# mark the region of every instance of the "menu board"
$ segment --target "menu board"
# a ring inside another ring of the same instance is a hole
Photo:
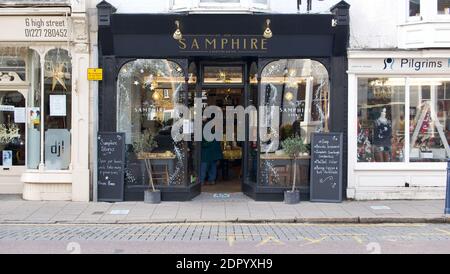
[[[311,146],[311,179],[310,200],[314,202],[342,202],[342,175],[343,145],[343,137],[342,133],[315,133],[312,135]]]
[[[98,134],[98,177],[97,181],[98,191],[98,201],[123,201],[124,191],[125,143],[125,133],[118,133],[102,132]]]

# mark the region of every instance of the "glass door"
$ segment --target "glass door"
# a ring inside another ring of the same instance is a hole
[[[245,181],[247,164],[246,159],[246,129],[244,109],[246,105],[247,64],[243,62],[230,60],[225,62],[201,62],[201,87],[196,98],[201,98],[203,119],[202,123],[203,133],[203,140],[198,145],[200,153],[200,160],[198,172],[202,186],[202,192],[217,193],[234,193],[243,191],[243,182]],[[211,133],[209,138],[205,133]]]

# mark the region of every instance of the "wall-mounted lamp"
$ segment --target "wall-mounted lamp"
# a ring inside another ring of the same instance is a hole
[[[270,23],[271,23],[270,19],[267,19],[266,22],[266,28],[263,35],[265,37],[263,38],[270,39],[273,35],[273,34],[270,28]]]
[[[182,38],[182,34],[180,30],[180,25],[178,20],[176,20],[175,23],[176,27],[176,31],[174,32],[173,37],[176,40],[181,40]]]

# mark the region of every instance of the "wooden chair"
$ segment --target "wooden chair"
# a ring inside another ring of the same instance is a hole
[[[145,159],[146,169],[147,167],[148,176],[152,176],[151,177],[155,185],[162,184],[170,185],[169,184],[169,169],[167,164],[161,163],[151,163],[151,159]]]

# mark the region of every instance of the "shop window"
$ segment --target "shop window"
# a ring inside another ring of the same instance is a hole
[[[421,3],[419,2],[422,0],[409,0],[409,16],[412,17],[416,17],[420,16],[420,7]]]
[[[410,78],[406,87],[406,78],[358,78],[358,123],[357,152],[358,162],[439,162],[446,161],[450,154],[449,142],[450,138],[450,79],[430,78]],[[405,158],[405,148],[409,148],[409,158]],[[405,135],[405,129],[409,134],[408,139]]]
[[[243,84],[243,66],[204,66],[204,84]]]
[[[405,81],[401,78],[358,78],[358,137],[357,141],[358,147],[357,152],[358,162],[404,162],[405,119]]]
[[[291,177],[293,166],[290,161],[290,157],[283,153],[282,142],[288,138],[296,136],[300,136],[304,139],[305,145],[309,145],[312,132],[328,132],[329,108],[329,86],[328,73],[325,67],[319,62],[307,59],[283,59],[269,64],[263,69],[261,82],[260,105],[264,107],[260,112],[260,125],[267,133],[267,138],[260,139],[262,184],[269,184],[287,186],[292,183]],[[299,181],[305,181],[306,169],[300,171]]]
[[[437,0],[437,4],[438,14],[450,15],[450,0]]]
[[[26,103],[25,102],[25,98],[23,94],[17,91],[8,91],[0,90],[0,150],[2,154],[0,165],[4,167],[13,166],[25,166],[25,141],[26,139],[25,132],[26,134],[24,116]]]
[[[27,169],[38,169],[40,163],[41,131],[41,71],[40,56],[34,51],[30,50],[28,60],[29,61],[28,72],[30,84],[30,88],[28,92],[27,101]]]
[[[117,122],[117,132],[125,132],[125,141],[127,149],[126,176],[125,181],[127,185],[147,185],[151,176],[155,184],[163,185],[182,186],[185,182],[185,172],[184,167],[185,155],[183,142],[176,143],[171,135],[172,127],[180,118],[179,108],[184,101],[185,94],[184,90],[185,82],[184,73],[180,66],[173,62],[162,59],[140,59],[126,64],[121,69],[118,76],[118,88],[117,107],[118,111]],[[197,76],[193,72],[191,81]]]
[[[450,138],[450,79],[420,79],[411,79],[410,94],[410,162],[434,162],[445,161],[450,154],[449,142]]]
[[[44,72],[44,126],[45,138],[44,147],[45,167],[49,170],[65,170],[69,169],[71,157],[71,127],[72,77],[72,68],[71,59],[67,51],[62,49],[53,49],[48,52],[45,57]]]
[[[2,78],[2,82],[5,83],[7,77],[9,77],[10,82],[17,80],[26,81],[26,64],[25,60],[26,52],[23,48],[10,47],[12,48],[0,48],[0,77]],[[17,76],[18,79],[13,79]]]

